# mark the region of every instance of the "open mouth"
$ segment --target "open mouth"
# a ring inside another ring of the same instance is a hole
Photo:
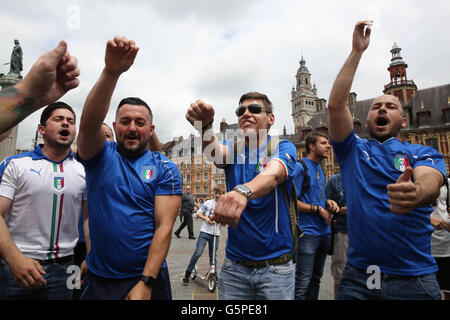
[[[126,139],[129,140],[133,140],[131,141],[138,140],[138,136],[127,136]]]
[[[59,132],[59,136],[60,135],[64,137],[68,137],[70,134],[69,130],[65,129],[63,129]]]
[[[389,124],[389,120],[387,118],[380,116],[382,117],[378,117],[375,121],[375,124],[380,127],[383,127]]]

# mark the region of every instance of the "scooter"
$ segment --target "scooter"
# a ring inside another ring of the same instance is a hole
[[[214,292],[217,286],[217,281],[218,281],[216,273],[216,256],[215,252],[216,244],[216,236],[214,236],[213,241],[213,258],[212,263],[208,271],[205,275],[198,274],[198,270],[197,263],[195,266],[191,274],[191,278],[194,279],[198,276],[201,280],[203,280],[207,279],[208,283],[208,289],[210,292]],[[216,234],[216,230],[217,224],[216,222],[214,225],[214,235]]]

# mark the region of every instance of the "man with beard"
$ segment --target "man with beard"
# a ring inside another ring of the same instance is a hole
[[[337,76],[330,95],[328,109],[329,133],[341,169],[343,186],[346,194],[348,233],[349,239],[348,258],[336,299],[440,299],[439,287],[434,273],[439,270],[431,253],[430,238],[433,228],[430,222],[431,205],[438,196],[440,187],[446,174],[446,169],[443,156],[431,147],[400,142],[400,129],[407,125],[402,104],[395,96],[385,95],[375,98],[367,116],[367,125],[371,139],[360,139],[353,130],[352,116],[346,105],[355,73],[363,53],[369,46],[371,21],[361,21],[356,24],[353,35],[353,45],[351,53]]]
[[[73,252],[78,238],[77,225],[80,215],[83,200],[83,209],[87,210],[85,203],[85,175],[83,167],[74,157],[70,149],[76,134],[74,110],[64,102],[57,102],[48,106],[42,113],[38,131],[43,136],[44,144],[39,145],[32,151],[7,158],[0,166],[0,300],[5,299],[71,299],[72,291],[67,285],[68,276],[67,269],[73,263]]]
[[[330,149],[329,139],[327,135],[319,131],[313,131],[306,136],[305,141],[305,145],[307,156],[301,160],[303,164],[297,161],[296,166],[297,172],[294,179],[296,186],[298,200],[299,216],[299,226],[303,233],[303,236],[298,241],[296,265],[295,300],[317,300],[319,295],[320,281],[323,274],[324,265],[331,242],[331,230],[330,226],[332,215],[338,208],[336,203],[332,200],[327,200],[325,193],[326,181],[324,171],[319,163],[328,156]],[[303,187],[303,183],[305,180],[309,183]]]
[[[152,113],[147,103],[138,98],[125,98],[119,104],[113,125],[117,143],[106,141],[102,128],[102,124],[108,111],[112,95],[120,75],[131,67],[139,50],[134,41],[124,38],[116,37],[107,43],[104,68],[99,79],[88,96],[83,111],[78,139],[78,155],[86,169],[86,182],[90,209],[89,226],[91,246],[87,259],[88,272],[82,286],[81,299],[171,299],[171,293],[169,275],[165,260],[170,246],[172,230],[179,209],[182,184],[179,172],[175,164],[158,152],[150,152],[147,147],[154,130]]]

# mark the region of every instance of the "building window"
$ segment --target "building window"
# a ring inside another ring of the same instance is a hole
[[[431,139],[426,139],[425,141],[426,145],[430,146],[437,150],[438,151],[439,151],[438,146],[438,140],[435,138],[429,138]]]
[[[199,181],[200,179],[200,175],[198,172],[196,175],[196,180]]]
[[[430,125],[430,112],[428,111],[426,112],[421,112],[417,113],[417,118],[419,127],[424,126]]]
[[[445,108],[447,109],[443,109],[444,115],[445,123],[450,123],[450,108]]]
[[[201,190],[200,192],[200,188],[198,185],[196,188],[196,193],[199,194],[200,194]]]
[[[208,173],[204,173],[204,180],[208,180]]]

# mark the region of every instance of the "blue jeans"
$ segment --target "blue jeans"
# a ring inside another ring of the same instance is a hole
[[[204,232],[200,232],[196,245],[196,248],[187,268],[186,273],[190,275],[196,264],[198,260],[201,256],[207,243],[209,244],[209,256],[210,264],[212,264],[213,258],[213,248],[214,236],[210,234],[208,234]],[[215,248],[214,252],[215,256],[215,260],[216,262],[217,255],[217,251],[219,243],[219,236],[216,236],[215,244]]]
[[[57,263],[45,265],[42,266],[46,274],[42,276],[48,284],[39,288],[22,288],[16,283],[11,274],[9,265],[2,259],[0,259],[0,300],[72,300],[72,289],[69,289],[67,285],[67,280],[71,275],[73,278],[73,273],[67,273],[67,269],[69,266],[74,264],[73,260],[63,263]]]
[[[317,300],[318,298],[320,286],[320,280],[323,274],[324,267],[328,251],[331,244],[331,235],[318,236],[305,234],[298,240],[295,280],[295,300]]]
[[[338,292],[335,298],[337,300],[439,300],[441,299],[439,286],[434,273],[417,276],[407,276],[391,275],[380,273],[379,278],[379,287],[372,285],[376,282],[368,278],[373,276],[374,272],[366,272],[366,270],[360,269],[353,266],[347,262],[339,288]],[[371,288],[369,288],[368,281]]]
[[[219,278],[219,300],[293,300],[294,294],[294,269],[292,261],[281,265],[271,265],[267,267],[254,268],[243,265],[225,258]]]

